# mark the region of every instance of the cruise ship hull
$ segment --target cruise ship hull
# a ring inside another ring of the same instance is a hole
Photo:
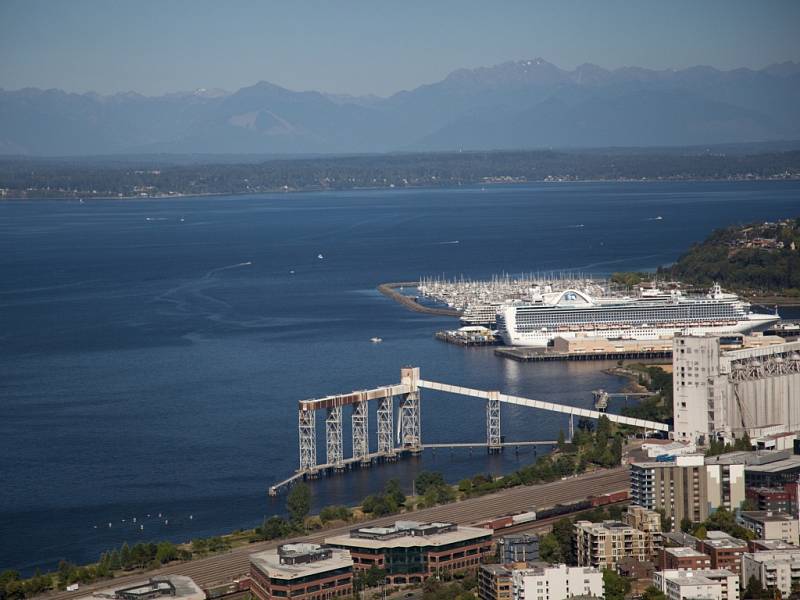
[[[512,328],[500,327],[499,333],[505,344],[511,346],[547,347],[556,337],[571,339],[578,337],[591,338],[645,340],[655,340],[673,337],[678,333],[689,335],[708,335],[741,334],[764,329],[779,320],[779,316],[751,313],[746,320],[718,324],[698,325],[661,325],[657,327],[640,326],[582,329],[577,331],[569,330],[544,330],[520,332]]]

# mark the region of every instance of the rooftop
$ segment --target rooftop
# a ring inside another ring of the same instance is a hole
[[[767,465],[793,457],[792,451],[787,449],[778,451],[772,450],[737,451],[711,457],[706,457],[706,464],[746,464],[749,470],[753,467]]]
[[[769,473],[778,473],[785,470],[796,469],[800,469],[800,455],[790,455],[789,457],[764,464],[757,464],[749,465],[745,468],[748,472]]]
[[[130,584],[131,585],[117,584],[116,586],[95,591],[90,595],[84,596],[78,600],[88,600],[116,598],[121,598],[123,594],[131,594],[145,596],[150,590],[160,596],[163,589],[163,595],[169,595],[170,600],[205,600],[205,593],[190,577],[175,575],[162,575]],[[174,589],[174,595],[167,594],[167,588]]]
[[[782,540],[776,540],[753,540],[753,544],[758,547],[759,551],[796,551],[800,550],[800,547],[786,542]]]
[[[737,577],[735,573],[725,569],[710,569],[701,571],[693,570],[667,570],[663,572],[664,579],[682,585],[690,586],[693,585],[712,585],[717,584],[719,579],[731,577]]]
[[[349,551],[335,548],[325,548],[327,557],[305,562],[285,562],[284,556],[279,555],[279,548],[275,548],[250,555],[250,563],[268,576],[286,580],[290,580],[311,575],[320,574],[334,570],[352,567],[353,563]],[[317,546],[312,544],[292,544],[284,546]],[[309,554],[300,554],[304,556]]]
[[[704,545],[715,549],[739,549],[747,547],[747,543],[743,540],[727,536],[726,537],[710,538],[703,540],[702,541]]]
[[[695,547],[698,541],[698,539],[688,533],[682,532],[666,532],[662,534],[662,540],[670,542],[677,546],[691,547]]]
[[[340,535],[326,538],[325,543],[337,546],[367,548],[406,547],[439,546],[491,537],[491,531],[484,528],[460,526],[449,523],[420,523],[409,521],[397,521],[393,527],[382,527],[362,528],[351,531],[349,535]]]
[[[599,523],[595,523],[588,521],[579,521],[575,522],[575,526],[580,527],[585,530],[588,530],[599,533],[603,531],[618,531],[631,530],[639,532],[636,528],[630,525],[617,521],[608,520]]]
[[[774,511],[742,511],[739,516],[743,519],[747,519],[758,522],[768,522],[791,521],[795,520],[793,516],[784,512]]]
[[[761,551],[753,553],[746,553],[742,556],[748,558],[756,562],[761,563],[767,566],[774,565],[778,565],[787,561],[795,562],[800,562],[800,548],[793,548],[774,551]]]
[[[708,556],[692,547],[685,547],[670,547],[664,548],[664,552],[672,555],[678,557],[706,557]]]

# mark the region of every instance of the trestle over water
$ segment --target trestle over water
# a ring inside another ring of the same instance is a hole
[[[556,441],[536,441],[504,442],[501,432],[501,403],[514,404],[568,415],[570,440],[572,436],[574,416],[593,419],[606,415],[611,421],[654,431],[668,431],[668,426],[662,423],[605,413],[597,411],[503,394],[498,391],[487,391],[423,380],[418,367],[403,367],[401,371],[400,383],[316,399],[300,401],[298,409],[299,467],[295,474],[271,487],[269,491],[270,495],[276,495],[281,488],[303,478],[314,478],[324,473],[340,472],[354,465],[367,467],[376,462],[396,460],[399,456],[420,454],[425,448],[485,447],[489,453],[498,452],[507,446],[555,445]],[[486,441],[478,443],[455,441],[451,443],[423,444],[420,405],[422,388],[486,400]],[[352,457],[344,458],[343,409],[346,405],[351,408]],[[325,462],[319,462],[317,450],[317,411],[325,411]],[[369,432],[369,402],[377,402],[377,451],[370,453]],[[396,437],[394,432],[395,398],[398,398]]]

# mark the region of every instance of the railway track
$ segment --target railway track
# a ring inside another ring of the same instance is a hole
[[[422,509],[403,514],[402,518],[423,521],[449,521],[464,525],[470,525],[518,511],[544,508],[585,498],[589,495],[597,495],[625,490],[629,488],[628,468],[619,467],[570,479],[531,486],[522,486],[445,505]],[[172,564],[156,570],[138,573],[87,585],[74,592],[52,592],[39,597],[48,600],[71,600],[111,586],[120,587],[157,575],[176,574],[192,577],[199,586],[203,588],[228,582],[246,574],[249,569],[249,555],[277,546],[289,540],[256,543],[234,549],[225,553],[182,563]],[[327,537],[347,533],[355,525],[349,524],[298,537],[290,541],[320,543]],[[499,530],[498,535],[545,529],[564,514]],[[399,515],[393,515],[359,523],[358,526],[375,526],[393,523]]]

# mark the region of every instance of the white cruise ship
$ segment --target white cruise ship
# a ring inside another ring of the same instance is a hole
[[[554,338],[595,337],[610,339],[634,339],[643,340],[674,336],[677,332],[694,335],[739,333],[764,328],[780,319],[777,315],[753,313],[750,309],[750,305],[735,295],[722,292],[720,285],[715,285],[706,296],[683,296],[679,292],[663,293],[653,290],[637,298],[594,298],[584,292],[574,289],[544,294],[527,303],[507,305],[499,309],[497,316],[497,329],[505,344],[516,346],[547,346]]]

